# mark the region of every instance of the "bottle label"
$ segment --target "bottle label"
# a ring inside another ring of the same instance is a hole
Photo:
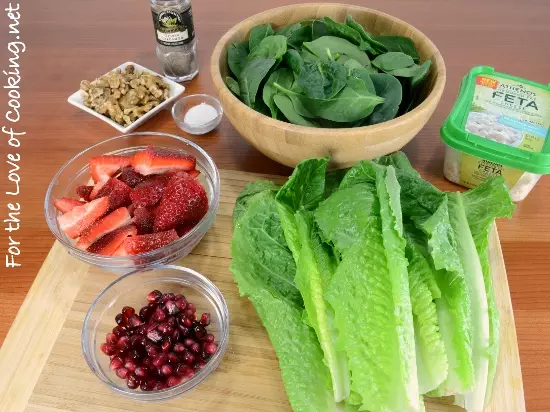
[[[152,12],[157,42],[160,44],[167,46],[180,46],[190,42],[195,38],[192,13],[191,7],[190,7],[182,13],[176,10],[165,10],[158,12]]]

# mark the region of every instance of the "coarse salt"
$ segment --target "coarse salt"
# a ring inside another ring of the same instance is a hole
[[[195,106],[188,110],[184,118],[185,123],[192,127],[198,127],[203,126],[213,121],[218,117],[218,113],[216,109],[212,106],[206,103],[202,103]]]

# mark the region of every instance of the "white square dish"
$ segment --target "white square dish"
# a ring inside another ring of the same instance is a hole
[[[138,127],[174,101],[179,96],[185,91],[185,87],[163,76],[136,63],[130,62],[126,62],[110,71],[118,69],[124,70],[129,65],[133,65],[136,70],[144,72],[161,77],[165,83],[169,86],[170,94],[169,98],[136,120],[128,126],[124,126],[119,124],[108,117],[99,113],[84,105],[84,92],[79,90],[72,94],[68,99],[69,103],[104,121],[124,134],[128,133],[134,130]]]

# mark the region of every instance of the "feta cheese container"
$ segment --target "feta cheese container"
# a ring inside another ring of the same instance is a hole
[[[550,84],[545,85],[506,74],[497,72],[493,68],[485,66],[476,66],[462,80],[458,97],[452,110],[441,129],[441,138],[447,144],[444,165],[444,175],[448,180],[465,187],[474,188],[490,177],[500,175],[504,177],[510,189],[513,201],[522,201],[543,175],[550,173]]]

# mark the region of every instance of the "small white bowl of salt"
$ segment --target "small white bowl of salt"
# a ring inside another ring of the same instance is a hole
[[[202,94],[193,94],[185,97],[176,102],[172,108],[172,115],[176,123],[180,128],[188,133],[196,135],[206,134],[218,126],[223,116],[223,110],[218,100],[210,95]]]

